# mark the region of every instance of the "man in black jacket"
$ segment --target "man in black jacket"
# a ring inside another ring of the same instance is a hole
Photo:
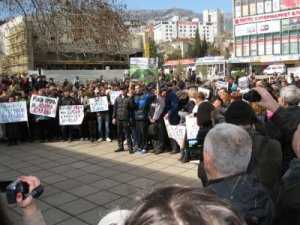
[[[273,203],[267,191],[258,181],[255,176],[248,175],[247,172],[252,153],[252,141],[248,133],[243,128],[230,124],[224,123],[218,125],[207,134],[204,144],[204,168],[209,182],[206,189],[213,191],[220,198],[229,201],[232,205],[234,209],[236,209],[249,225],[268,225],[272,223],[273,215]]]
[[[114,152],[119,152],[124,151],[124,141],[126,137],[128,148],[128,149],[131,154],[134,153],[132,145],[131,133],[130,126],[130,122],[132,122],[132,120],[131,115],[132,117],[133,100],[132,96],[129,96],[127,92],[127,88],[126,87],[122,87],[120,88],[121,94],[115,101],[113,112],[113,124],[117,124],[118,136],[118,149]]]

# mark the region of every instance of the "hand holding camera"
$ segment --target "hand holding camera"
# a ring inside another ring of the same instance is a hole
[[[37,177],[29,176],[20,176],[16,181],[12,182],[1,182],[3,187],[4,186],[6,187],[0,191],[6,192],[7,200],[8,204],[13,204],[17,203],[19,207],[23,210],[24,214],[29,215],[31,215],[35,213],[38,209],[36,204],[34,200],[35,197],[35,199],[39,198],[42,194],[44,189],[41,185],[40,181]]]

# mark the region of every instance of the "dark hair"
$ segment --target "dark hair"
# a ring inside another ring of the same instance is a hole
[[[232,209],[230,205],[225,202],[220,200],[213,194],[198,188],[188,188],[176,186],[168,187],[156,190],[141,200],[141,202],[134,208],[132,213],[124,224],[127,225],[175,225],[179,224],[192,225],[243,225],[245,224],[239,215]]]

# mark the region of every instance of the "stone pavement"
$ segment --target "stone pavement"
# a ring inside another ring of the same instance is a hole
[[[109,212],[119,208],[124,209],[130,209],[138,198],[157,187],[177,184],[191,186],[201,186],[200,182],[197,178],[197,166],[191,163],[187,164],[181,164],[177,159],[180,155],[171,155],[167,153],[158,156],[153,154],[149,154],[143,155],[139,154],[129,155],[128,152],[118,153],[113,153],[117,143],[104,143],[76,142],[68,143],[58,142],[56,143],[39,144],[33,143],[10,147],[0,144],[0,180],[13,180],[20,175],[34,175],[39,177],[45,187],[45,192],[38,202],[46,221],[48,225],[96,225],[100,219]],[[21,212],[16,206],[9,206],[8,213],[16,225],[21,225]],[[2,195],[2,200],[5,200]]]

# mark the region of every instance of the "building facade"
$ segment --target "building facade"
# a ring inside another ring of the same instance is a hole
[[[256,64],[269,64],[274,62],[278,62],[288,64],[295,64],[299,60],[300,48],[300,0],[233,0],[234,18],[233,22],[234,28],[234,53],[236,62],[240,62]]]
[[[177,39],[192,39],[196,37],[196,32],[198,28],[199,34],[202,39],[206,39],[207,42],[213,43],[216,37],[222,35],[224,32],[224,13],[218,9],[216,10],[205,10],[203,13],[203,23],[200,23],[200,21],[197,17],[191,20],[187,18],[180,18],[177,16],[175,16],[169,20],[163,21],[157,21],[154,27],[154,40],[157,44],[165,42],[170,42]]]
[[[204,10],[203,13],[203,24],[199,26],[200,31],[201,32],[199,32],[202,39],[204,39],[205,38],[208,42],[213,43],[216,37],[217,37],[223,34],[224,32],[224,13],[222,12],[218,9],[214,10]]]

